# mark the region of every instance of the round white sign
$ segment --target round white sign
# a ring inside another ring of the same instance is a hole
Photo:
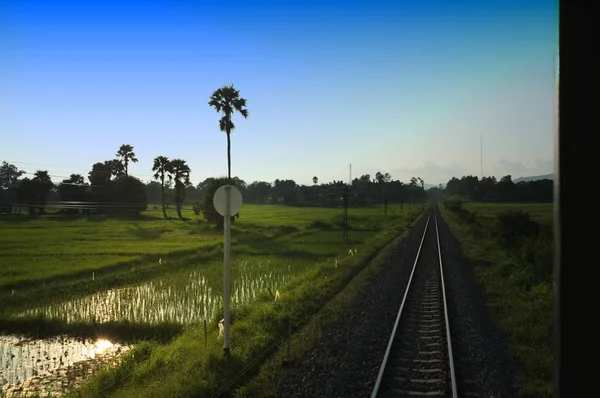
[[[230,185],[223,185],[217,189],[214,195],[213,199],[213,203],[216,210],[220,215],[225,216],[227,211],[226,206],[226,198],[227,194],[226,190],[229,190],[230,202],[230,208],[229,215],[232,216],[238,213],[242,206],[243,200],[242,195],[238,188],[234,186]]]

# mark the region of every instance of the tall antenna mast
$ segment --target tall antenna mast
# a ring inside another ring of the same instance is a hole
[[[483,177],[483,152],[482,135],[481,133],[480,140],[480,179],[484,178]]]

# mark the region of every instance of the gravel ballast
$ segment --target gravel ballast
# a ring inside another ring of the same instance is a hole
[[[323,329],[323,333],[316,345],[293,364],[282,381],[276,396],[285,397],[370,397],[406,287],[427,219],[426,213],[417,223],[404,240],[394,243],[382,269],[357,295],[347,311],[333,324]],[[449,306],[455,361],[461,381],[469,380],[468,391],[478,393],[478,397],[516,397],[514,387],[514,367],[505,345],[494,330],[484,305],[481,291],[474,280],[471,268],[462,254],[458,244],[438,214],[442,252],[444,258],[446,286],[450,300]],[[430,223],[435,222],[432,216]]]
[[[505,341],[495,327],[489,311],[485,306],[483,291],[475,280],[473,268],[461,250],[460,244],[452,234],[446,222],[438,215],[438,225],[448,304],[450,316],[450,326],[455,366],[459,382],[458,391],[475,392],[481,397],[501,398],[518,396],[515,388],[516,366]]]

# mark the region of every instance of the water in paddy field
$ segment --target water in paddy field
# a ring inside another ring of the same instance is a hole
[[[37,393],[43,396],[58,396],[82,381],[102,365],[109,365],[116,362],[122,353],[126,352],[130,347],[112,343],[106,340],[100,339],[96,340],[66,337],[57,337],[46,339],[26,339],[21,336],[0,336],[0,380],[2,384],[1,396],[14,397],[30,395]]]
[[[49,306],[24,311],[19,316],[34,316],[40,313],[49,318],[62,320],[69,323],[76,322],[94,322],[124,321],[157,324],[167,322],[180,323],[184,324],[213,319],[222,302],[222,293],[211,287],[208,280],[195,270],[178,282],[158,280],[135,286],[130,286],[104,291],[80,298]],[[288,266],[287,271],[275,273],[267,270],[263,273],[252,272],[244,273],[232,283],[232,304],[236,305],[246,303],[256,298],[258,294],[271,288],[273,292],[292,276]]]

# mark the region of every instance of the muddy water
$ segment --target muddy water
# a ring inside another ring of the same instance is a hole
[[[44,396],[57,396],[76,385],[102,366],[113,364],[118,360],[121,354],[128,350],[129,346],[124,346],[101,339],[95,340],[66,337],[58,337],[47,339],[27,339],[17,336],[6,336],[0,336],[0,380],[2,384],[1,396],[16,397],[37,393]]]

